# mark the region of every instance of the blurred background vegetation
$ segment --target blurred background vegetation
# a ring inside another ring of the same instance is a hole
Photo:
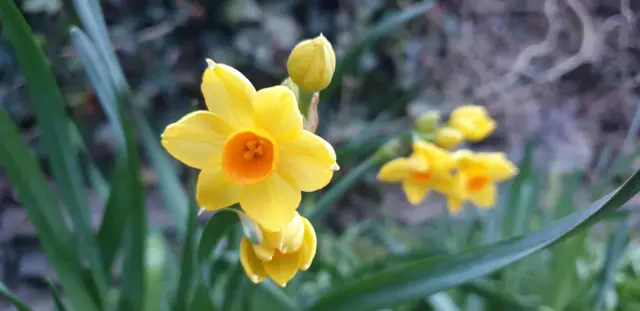
[[[134,103],[145,114],[154,134],[189,111],[205,108],[199,89],[206,57],[238,68],[259,88],[279,84],[286,75],[286,59],[292,47],[299,41],[322,33],[332,42],[340,63],[331,87],[321,95],[319,134],[336,146],[341,178],[389,138],[408,129],[418,114],[435,108],[445,114],[461,104],[483,104],[500,125],[490,138],[471,147],[478,151],[505,151],[511,160],[520,164],[521,175],[504,187],[499,207],[483,212],[468,207],[461,215],[448,216],[442,199],[434,196],[418,208],[409,206],[398,186],[380,184],[371,170],[315,225],[319,235],[318,255],[309,273],[301,273],[284,292],[303,300],[348,280],[417,257],[450,253],[530,232],[606,194],[639,168],[637,135],[640,122],[640,1],[629,0],[438,0],[428,11],[408,0],[152,0],[100,0],[114,49],[133,91]],[[613,214],[607,222],[478,281],[392,310],[640,310],[640,245],[637,240],[638,200],[632,200],[626,208]],[[81,23],[69,0],[16,0],[45,53],[68,105],[67,110],[86,146],[84,155],[105,176],[112,170],[118,142],[71,42],[69,27]],[[8,180],[0,173],[0,280],[36,310],[51,310],[54,306],[48,283],[56,280],[28,219]],[[38,156],[44,157],[39,133],[16,56],[4,35],[0,35],[0,102]],[[150,157],[142,160],[149,224],[164,233],[177,249],[181,243],[177,213],[161,192],[161,176]],[[99,226],[105,200],[98,187],[88,190],[93,224]],[[185,167],[174,163],[185,186],[191,173]],[[229,277],[223,281],[242,289],[251,286]],[[221,264],[220,271],[237,269],[237,265]],[[0,310],[13,310],[7,305],[0,299]]]

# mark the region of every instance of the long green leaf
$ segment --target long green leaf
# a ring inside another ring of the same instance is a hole
[[[63,301],[62,295],[58,289],[56,287],[51,281],[48,281],[49,289],[50,289],[53,300],[56,307],[57,311],[68,311]]]
[[[198,263],[204,263],[220,240],[227,231],[229,229],[240,221],[236,212],[228,210],[223,210],[213,215],[206,224],[201,237],[197,252]]]
[[[26,208],[26,212],[38,235],[49,260],[54,268],[61,283],[74,309],[79,310],[95,311],[99,310],[92,299],[88,289],[84,287],[80,269],[75,252],[76,248],[71,245],[71,234],[65,223],[61,210],[57,206],[57,202],[33,154],[22,140],[18,131],[4,110],[0,108],[0,161],[9,179],[16,190],[20,199]]]
[[[197,228],[197,217],[194,203],[189,212],[187,228],[187,233],[182,251],[179,280],[176,299],[173,309],[177,311],[183,310],[187,310],[189,303],[192,288],[196,288],[198,284],[197,277],[194,276],[195,270],[197,266],[196,257],[196,248],[195,244]]]
[[[355,311],[377,309],[413,300],[459,285],[488,274],[530,255],[563,239],[571,236],[589,227],[601,219],[608,213],[617,210],[640,190],[640,171],[637,172],[618,189],[595,202],[587,209],[578,211],[532,233],[527,235],[510,239],[457,254],[438,257],[414,262],[401,267],[395,268],[353,281],[343,286],[338,287],[321,297],[310,309],[314,311]]]
[[[94,87],[95,91],[104,110],[111,127],[115,135],[116,141],[121,149],[124,149],[124,134],[119,115],[118,96],[115,91],[114,86],[110,83],[111,79],[101,57],[94,44],[84,32],[75,26],[70,29],[70,36],[74,47],[82,63],[89,80]]]
[[[106,88],[104,98],[100,98],[104,111],[115,110],[117,102],[109,102],[114,96],[107,93],[113,93],[118,100],[124,101],[124,108],[130,109],[134,120],[139,132],[144,149],[148,156],[152,166],[158,175],[159,187],[165,204],[172,216],[179,236],[185,236],[186,230],[188,203],[188,199],[170,159],[159,143],[159,135],[155,133],[142,113],[136,109],[131,91],[111,45],[107,30],[98,1],[92,0],[73,0],[74,6],[95,47],[91,48],[92,44],[86,44],[88,39],[78,30],[72,30],[72,38],[75,38],[74,44],[79,53],[83,51],[87,52],[87,61],[83,61],[89,76],[108,76],[104,81],[91,81],[98,91]],[[98,63],[91,61],[94,52],[100,55]]]
[[[167,247],[165,243],[164,238],[161,233],[155,232],[148,236],[147,251],[145,261],[145,265],[146,275],[144,293],[144,311],[157,311],[162,310],[161,307],[165,307],[169,302],[168,297],[164,296],[165,286],[165,263],[167,256]]]
[[[1,280],[0,282],[0,296],[4,296],[18,311],[31,311],[31,310],[28,305],[19,298],[9,291],[9,290],[4,284]]]
[[[110,272],[114,263],[118,251],[122,245],[130,218],[130,208],[129,201],[132,195],[128,180],[130,176],[127,165],[124,161],[124,158],[120,158],[115,168],[111,182],[111,187],[110,195],[107,201],[105,210],[97,236],[97,240],[102,258],[102,262],[105,271]]]
[[[600,273],[596,287],[594,307],[593,310],[598,311],[603,309],[605,305],[605,297],[608,291],[614,286],[615,278],[617,273],[620,260],[629,242],[628,229],[627,221],[619,221],[615,235],[610,240],[607,250],[606,258],[602,269]]]
[[[14,50],[20,67],[25,79],[44,145],[60,195],[70,215],[82,253],[88,260],[93,280],[98,290],[98,303],[101,304],[106,294],[106,280],[91,229],[88,207],[88,201],[80,165],[68,131],[68,119],[65,111],[66,105],[49,66],[43,53],[36,43],[29,27],[12,0],[0,0],[0,18],[2,22],[3,32],[8,38]]]

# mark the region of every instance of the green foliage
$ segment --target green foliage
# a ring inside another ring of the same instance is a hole
[[[198,227],[197,204],[185,193],[170,159],[159,144],[159,139],[138,107],[111,45],[98,0],[73,0],[84,30],[72,26],[69,35],[119,144],[113,170],[106,179],[96,169],[77,130],[64,111],[66,105],[45,58],[27,24],[11,0],[0,0],[0,23],[15,52],[25,79],[59,196],[54,195],[39,164],[5,111],[0,109],[0,164],[15,188],[58,278],[61,291],[51,284],[52,297],[58,310],[94,311],[111,310],[291,310],[335,311],[344,310],[436,310],[448,311],[519,310],[637,310],[640,297],[639,268],[633,251],[627,217],[618,210],[640,190],[640,172],[636,172],[621,186],[605,195],[615,178],[627,171],[640,154],[636,151],[616,157],[608,170],[600,169],[598,183],[588,190],[582,180],[583,172],[547,176],[535,170],[532,163],[533,145],[529,144],[517,178],[508,185],[499,208],[461,224],[450,217],[439,218],[435,228],[398,229],[391,223],[368,219],[339,235],[322,227],[323,215],[381,164],[405,150],[407,133],[390,141],[369,157],[365,156],[382,143],[375,137],[364,137],[347,143],[337,154],[363,162],[348,171],[314,201],[303,202],[310,207],[309,218],[317,228],[320,246],[313,266],[283,289],[268,280],[256,286],[247,279],[238,260],[238,239],[241,235],[238,215],[232,208],[214,213],[203,228]],[[181,248],[176,257],[160,229],[149,226],[141,174],[142,157],[137,144],[141,144],[149,162],[158,175],[160,192],[177,228]],[[367,48],[390,31],[429,11],[435,2],[426,1],[386,19],[361,36],[339,63],[334,84],[325,94],[329,96]],[[88,176],[89,183],[106,201],[106,209],[97,233],[91,229],[84,176]],[[31,309],[0,282],[0,294],[21,311]],[[605,238],[594,236],[587,229],[599,222],[607,225],[615,217],[615,226],[605,227]],[[591,193],[595,202],[583,209],[578,197],[582,193]],[[628,137],[635,140],[640,117],[638,112]],[[119,279],[115,279],[115,265],[120,257],[124,267]],[[616,294],[618,303],[610,303],[609,295]]]

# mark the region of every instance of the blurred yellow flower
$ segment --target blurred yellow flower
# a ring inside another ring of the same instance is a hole
[[[416,120],[415,123],[417,130],[422,133],[427,133],[433,131],[438,125],[440,118],[440,112],[436,110],[431,110],[426,112],[419,115]]]
[[[403,157],[395,159],[385,164],[380,170],[377,176],[378,180],[388,183],[402,183],[402,187],[410,204],[416,205],[422,202],[430,189],[443,193],[449,193],[454,185],[451,170],[455,167],[456,163],[451,153],[429,142],[418,140],[413,143],[413,153],[408,157]]]
[[[310,192],[323,188],[329,183],[337,166],[334,148],[320,137],[303,129],[303,119],[299,111],[295,96],[289,89],[283,86],[270,87],[257,91],[247,78],[234,68],[207,60],[209,65],[203,75],[201,88],[208,110],[193,112],[167,127],[162,135],[162,145],[173,156],[185,164],[202,170],[198,177],[196,197],[200,205],[207,210],[218,210],[239,202],[247,215],[264,227],[273,229],[282,227],[293,219],[301,199],[301,191]]]
[[[450,127],[441,127],[436,130],[435,137],[435,143],[440,146],[444,148],[451,149],[457,146],[464,140],[464,136],[460,130]]]
[[[306,271],[310,266],[315,256],[317,244],[317,238],[313,227],[307,219],[300,216],[296,211],[294,219],[277,232],[267,230],[262,227],[262,242],[259,244],[253,244],[245,237],[242,239],[240,247],[240,261],[248,277],[255,283],[263,282],[264,278],[269,277],[275,282],[283,287],[294,277],[298,270]]]
[[[496,127],[496,122],[489,116],[485,107],[476,105],[464,105],[466,106],[461,106],[454,109],[449,118],[449,126],[458,130],[461,131],[465,139],[473,142],[477,142],[484,139],[492,133]]]
[[[315,92],[325,89],[330,84],[336,65],[336,59],[334,51],[330,42],[322,34],[315,38],[302,41],[296,45],[289,56],[287,63],[288,72],[291,78],[294,82],[308,91]]]
[[[469,150],[461,150],[453,153],[458,165],[458,171],[455,177],[455,182],[456,186],[449,196],[448,205],[450,211],[455,212],[459,211],[463,204],[464,200],[469,200],[480,208],[490,208],[495,205],[497,197],[497,183],[503,181],[510,179],[518,173],[517,167],[510,161],[506,157],[504,153],[498,152],[486,152],[474,153]]]

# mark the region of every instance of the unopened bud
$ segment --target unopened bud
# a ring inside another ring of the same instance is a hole
[[[464,139],[463,133],[455,128],[447,127],[442,127],[437,129],[435,135],[435,143],[440,146],[444,148],[449,149],[453,148],[459,145]]]
[[[336,60],[334,51],[330,42],[322,34],[315,38],[302,41],[295,46],[288,58],[287,67],[288,72],[292,80],[301,87],[310,92],[316,92],[327,88],[331,81],[336,65]]]
[[[415,122],[416,127],[419,132],[424,133],[433,131],[438,125],[440,118],[440,112],[436,110],[432,110],[419,115]]]

